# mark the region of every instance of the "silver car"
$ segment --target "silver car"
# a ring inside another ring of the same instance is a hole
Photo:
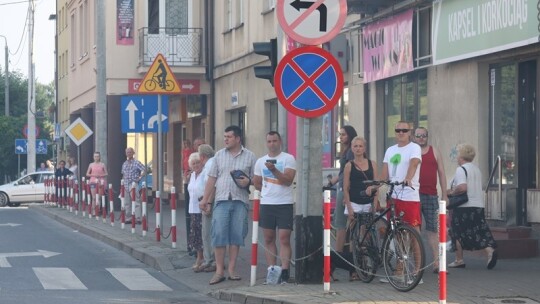
[[[23,202],[42,202],[44,199],[45,187],[44,183],[45,179],[55,174],[51,171],[42,171],[28,174],[13,182],[0,186],[0,207],[8,206],[19,206]]]

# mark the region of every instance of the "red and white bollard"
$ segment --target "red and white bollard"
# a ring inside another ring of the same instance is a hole
[[[69,204],[69,212],[71,213],[73,212],[74,198],[74,178],[71,176],[70,176],[68,181],[68,185],[69,199],[68,198]]]
[[[177,236],[176,217],[176,208],[177,210],[176,201],[176,192],[175,187],[171,187],[171,225],[172,243],[172,247],[174,250],[177,246]]]
[[[160,242],[161,236],[161,224],[160,205],[160,191],[156,191],[155,205],[156,219],[156,230],[155,228],[156,234],[156,241]]]
[[[256,277],[258,258],[258,235],[259,219],[260,197],[260,191],[256,190],[254,191],[253,210],[253,216],[252,239],[251,262],[251,267],[250,286],[255,286],[256,281]]]
[[[109,184],[108,194],[109,198],[109,203],[110,209],[109,214],[110,212],[110,225],[114,227],[115,216],[114,215],[114,205],[113,192],[113,188],[112,184]]]
[[[439,257],[439,303],[444,304],[446,303],[447,291],[447,281],[446,258],[446,243],[447,239],[446,236],[447,232],[446,227],[446,201],[439,201]]]
[[[106,213],[107,215],[107,204],[106,200],[107,198],[105,194],[106,192],[106,185],[103,183],[105,182],[102,178],[101,183],[101,205],[102,217],[103,223],[106,223],[107,219]]]
[[[96,219],[96,221],[99,221],[100,215],[100,208],[101,202],[103,195],[103,185],[98,181],[96,184],[97,189],[96,190],[96,198],[94,204],[94,215]]]
[[[147,195],[146,184],[144,181],[142,184],[141,202],[142,200],[142,219],[141,217],[142,223],[142,236],[146,236],[147,234],[148,229],[147,224]]]
[[[137,183],[133,182],[131,188],[131,231],[133,235],[135,232],[136,218],[135,214],[136,202],[136,184]]]
[[[76,181],[74,185],[74,202],[75,214],[77,217],[79,210],[79,200],[78,189],[79,185],[77,181]]]
[[[323,241],[324,263],[324,269],[323,273],[324,275],[323,279],[324,291],[329,293],[330,289],[330,269],[331,265],[330,254],[331,247],[330,246],[330,231],[331,227],[330,218],[330,205],[331,199],[330,190],[325,190],[324,193],[324,205],[323,209],[324,213],[324,234]]]
[[[86,215],[86,182],[84,177],[82,177],[81,182],[81,188],[82,192],[81,199],[81,204],[82,216],[85,217]]]
[[[92,196],[91,187],[90,183],[87,183],[87,202],[88,216],[91,220],[94,210],[93,206],[94,202]]]
[[[125,188],[124,181],[122,178],[121,183],[120,195],[121,203],[121,212],[120,216],[121,222],[121,229],[124,229],[125,227]]]

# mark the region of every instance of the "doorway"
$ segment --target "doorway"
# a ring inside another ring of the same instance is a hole
[[[498,155],[501,159],[502,179],[495,177],[492,186],[501,183],[505,190],[515,189],[515,198],[507,198],[507,220],[519,225],[525,224],[527,216],[526,206],[528,189],[536,189],[538,172],[537,153],[538,148],[536,139],[538,132],[536,109],[537,65],[536,59],[518,62],[509,62],[490,66],[490,115],[491,119],[490,128],[490,168],[494,168]],[[510,220],[508,216],[516,217]],[[515,206],[510,205],[515,201]]]

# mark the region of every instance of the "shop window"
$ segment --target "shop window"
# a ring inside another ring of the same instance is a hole
[[[394,132],[395,124],[399,121],[407,121],[411,123],[411,129],[420,126],[428,128],[427,97],[427,72],[424,70],[416,73],[411,73],[395,77],[385,80],[384,85],[384,97],[385,127],[385,149],[395,144],[395,136]]]

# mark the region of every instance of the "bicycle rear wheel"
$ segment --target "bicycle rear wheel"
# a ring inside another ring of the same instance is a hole
[[[360,225],[355,225],[354,229],[351,234],[351,240],[353,256],[353,261],[356,267],[356,271],[361,281],[369,284],[374,279],[378,266],[378,260],[377,256],[378,252],[371,230],[367,232],[367,236],[361,244],[362,236],[360,232]]]
[[[383,262],[386,274],[391,285],[396,289],[403,292],[407,292],[415,288],[422,278],[425,262],[425,253],[423,244],[419,234],[412,226],[405,224],[399,224],[394,231],[390,231],[383,245]]]

